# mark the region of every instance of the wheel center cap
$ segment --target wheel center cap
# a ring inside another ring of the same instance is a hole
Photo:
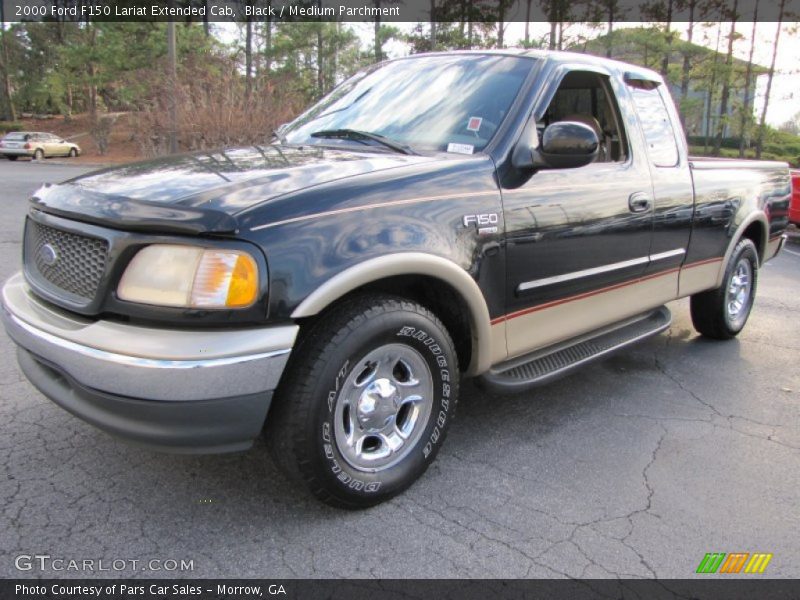
[[[358,421],[364,429],[378,431],[384,428],[396,415],[399,402],[399,395],[396,387],[391,381],[385,378],[380,378],[370,383],[363,391],[357,403],[357,413]]]

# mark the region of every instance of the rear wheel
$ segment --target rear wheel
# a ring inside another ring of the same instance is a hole
[[[34,160],[41,160],[45,158],[44,151],[41,149],[36,149],[34,155]]]
[[[449,334],[435,314],[415,303],[395,297],[374,295],[351,299],[319,319],[298,343],[276,397],[276,402],[267,420],[268,443],[276,463],[293,479],[304,484],[318,499],[342,508],[364,508],[383,502],[406,489],[423,474],[438,452],[453,416],[458,394],[459,376],[457,357]]]
[[[7,158],[11,161],[16,161],[18,157],[19,156],[13,155],[8,155]]]
[[[703,335],[715,339],[729,339],[736,336],[744,328],[752,308],[755,297],[758,274],[758,255],[756,247],[750,239],[742,239],[735,248],[725,272],[722,287],[691,296],[691,315],[693,324],[696,330]]]

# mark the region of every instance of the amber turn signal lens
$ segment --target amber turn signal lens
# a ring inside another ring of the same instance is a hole
[[[232,275],[227,294],[226,306],[234,308],[249,306],[256,301],[258,290],[258,276],[257,267],[254,260],[249,256],[243,254],[238,256]]]

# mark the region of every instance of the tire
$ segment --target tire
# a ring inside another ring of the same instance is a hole
[[[751,240],[745,238],[738,242],[732,254],[723,278],[723,284],[718,288],[697,294],[691,297],[691,316],[694,327],[702,335],[713,339],[724,340],[730,339],[742,332],[753,306],[757,287],[759,258],[756,247]]]
[[[45,158],[44,151],[41,149],[36,149],[34,155],[33,159],[36,160],[42,160]]]
[[[275,462],[290,479],[303,484],[318,499],[337,508],[358,509],[377,505],[404,491],[422,475],[434,459],[445,438],[455,412],[459,386],[459,368],[453,342],[447,330],[434,314],[417,303],[391,296],[373,295],[352,298],[320,317],[307,332],[302,333],[280,385],[266,424],[267,442]]]
[[[19,156],[13,155],[9,155],[7,156],[8,160],[12,161],[16,161],[18,157]]]
[[[78,156],[77,150],[75,148],[71,148],[68,155],[70,158],[74,158]]]

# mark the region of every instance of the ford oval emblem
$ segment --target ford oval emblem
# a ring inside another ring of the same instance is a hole
[[[55,265],[58,260],[58,254],[56,249],[50,244],[45,244],[40,248],[38,252],[38,256],[41,262],[45,265],[51,267]]]

